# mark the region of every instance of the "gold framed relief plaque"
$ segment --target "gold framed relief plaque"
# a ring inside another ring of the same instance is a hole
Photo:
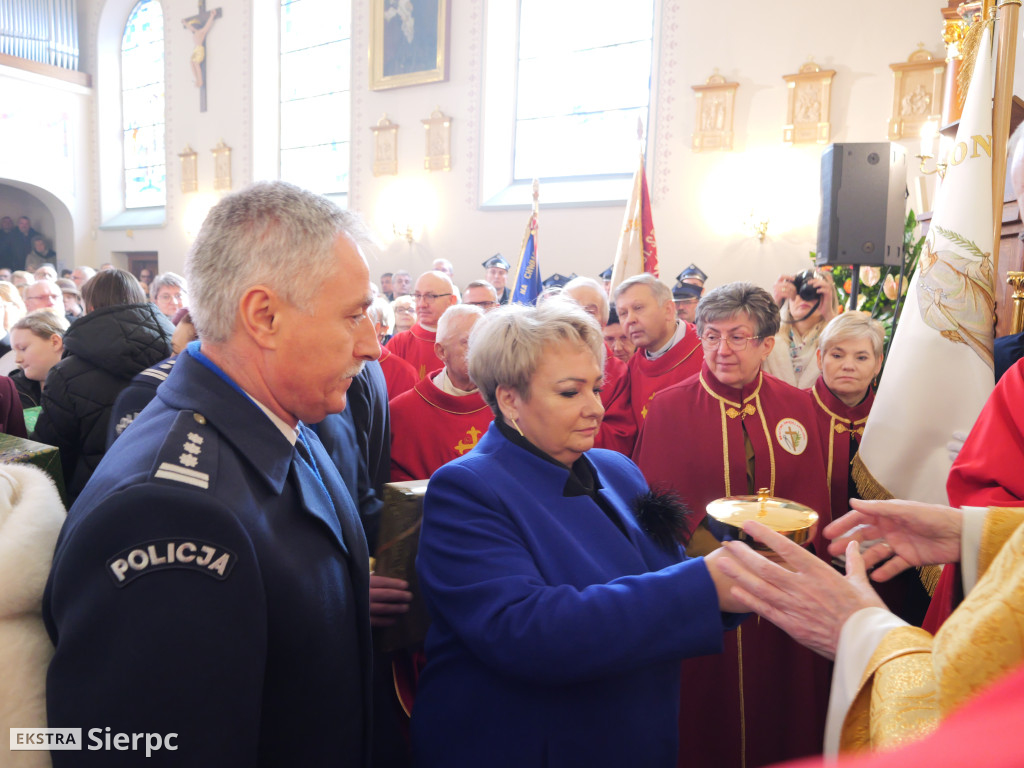
[[[941,125],[943,90],[946,62],[936,58],[919,43],[918,49],[911,53],[906,61],[889,65],[894,77],[893,106],[888,128],[888,139],[893,140],[909,137],[918,137],[925,123],[932,120]]]
[[[785,142],[795,144],[814,143],[829,144],[831,131],[830,118],[830,100],[832,80],[836,74],[836,70],[824,70],[812,61],[807,61],[797,73],[783,76],[788,89],[787,123],[784,127],[783,138]]]
[[[214,157],[214,190],[219,191],[229,191],[232,187],[231,162],[231,148],[226,145],[221,139],[215,148],[211,151]]]
[[[375,147],[373,169],[374,176],[391,175],[397,175],[397,137],[398,125],[389,120],[386,114],[381,117],[376,126],[371,126],[375,139]]]
[[[715,70],[703,85],[691,86],[696,95],[696,113],[695,128],[692,140],[692,148],[694,152],[712,151],[721,150],[730,152],[733,148],[733,118],[736,93],[739,83],[729,82]]]
[[[421,120],[425,129],[426,145],[424,164],[425,169],[429,171],[442,170],[447,171],[451,170],[451,117],[444,115],[439,107],[431,113],[430,118]]]
[[[198,188],[197,167],[197,153],[187,144],[183,151],[178,155],[180,160],[181,178],[180,182],[181,188],[181,192],[185,194],[196,192]]]

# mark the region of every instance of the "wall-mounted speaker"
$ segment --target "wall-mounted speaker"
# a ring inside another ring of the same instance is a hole
[[[903,258],[903,239],[906,204],[906,151],[900,144],[885,143],[833,143],[825,149],[822,156],[821,188],[822,206],[819,222],[816,261],[817,265],[844,265],[899,266]]]

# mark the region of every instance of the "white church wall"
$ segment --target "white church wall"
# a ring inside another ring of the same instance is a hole
[[[661,55],[648,168],[663,275],[667,281],[692,260],[702,265],[714,284],[745,277],[768,285],[780,271],[802,268],[816,241],[820,145],[790,147],[781,142],[787,95],[782,75],[795,72],[810,55],[823,67],[836,69],[831,113],[833,141],[884,141],[894,85],[889,63],[903,60],[923,40],[930,51],[941,56],[939,5],[935,0],[869,1],[856,6],[795,0],[785,5],[742,3],[722,19],[708,14],[706,6],[682,0],[661,0],[657,38]],[[276,56],[275,0],[207,0],[207,7],[223,9],[207,40],[208,112],[200,113],[189,60],[194,45],[181,20],[196,12],[195,0],[165,0],[168,196],[164,223],[153,227],[105,228],[119,208],[119,85],[114,57],[133,0],[80,0],[84,69],[95,77],[92,94],[0,74],[7,106],[21,114],[67,114],[71,139],[68,158],[52,136],[22,129],[30,148],[0,173],[29,187],[47,190],[67,212],[55,214],[58,255],[73,254],[79,263],[125,262],[123,253],[156,250],[161,268],[179,271],[202,216],[219,194],[213,191],[213,149],[221,140],[232,149],[233,188],[273,175],[276,164],[270,150],[276,86],[268,59]],[[375,226],[383,245],[372,266],[373,274],[405,266],[415,273],[442,256],[453,260],[460,284],[483,274],[479,262],[498,250],[515,262],[528,214],[527,209],[481,210],[478,202],[485,0],[451,0],[451,71],[447,82],[374,92],[368,88],[369,1],[353,3],[352,177],[349,204]],[[547,204],[541,187],[540,258],[542,272],[594,274],[612,263],[624,205],[557,207]],[[702,83],[716,69],[738,83],[734,152],[694,153],[690,148],[696,107],[691,85]],[[424,135],[420,121],[438,107],[452,118],[452,171],[423,171]],[[373,177],[373,126],[384,112],[398,125],[399,176]],[[413,244],[394,236],[389,201],[397,192],[413,195],[412,211],[430,214]],[[178,155],[188,144],[198,153],[199,192],[182,194]],[[761,243],[745,225],[751,210],[769,216],[768,236]],[[1023,45],[1018,46],[1018,92],[1024,87]],[[64,236],[57,217],[68,219]],[[911,156],[918,142],[906,141]]]

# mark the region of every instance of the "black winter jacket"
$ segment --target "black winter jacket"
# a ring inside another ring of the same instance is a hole
[[[59,447],[69,506],[79,494],[104,455],[111,408],[117,396],[136,374],[171,355],[170,341],[174,329],[169,321],[152,303],[108,307],[92,312],[75,321],[64,336],[63,358],[49,370],[42,394],[42,407],[32,439]]]

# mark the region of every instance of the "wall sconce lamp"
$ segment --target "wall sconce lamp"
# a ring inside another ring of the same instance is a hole
[[[406,240],[410,246],[415,242],[415,233],[413,227],[407,223],[406,224],[392,223],[392,230],[396,238],[402,238]]]
[[[920,152],[915,156],[920,160],[919,171],[922,175],[931,175],[937,173],[940,179],[944,177],[947,163],[936,160],[934,169],[927,170],[926,164],[928,160],[936,159],[934,152],[935,141],[938,136],[938,125],[936,121],[930,120],[923,124],[920,134],[921,139]]]
[[[770,215],[765,211],[759,211],[751,209],[749,215],[743,223],[743,229],[746,233],[755,235],[760,242],[764,242],[770,223]]]

